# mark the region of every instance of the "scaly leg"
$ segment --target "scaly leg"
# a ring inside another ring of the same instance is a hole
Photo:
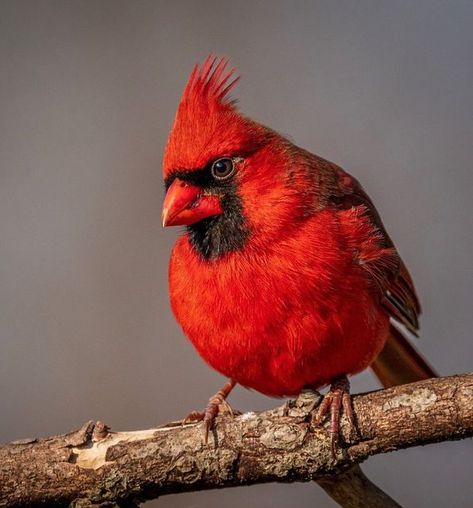
[[[236,384],[235,380],[229,380],[215,395],[210,398],[204,412],[196,411],[191,412],[183,421],[183,425],[189,422],[203,421],[204,425],[204,440],[207,445],[209,432],[212,427],[216,417],[223,409],[233,415],[233,410],[227,402],[226,399]]]
[[[335,459],[336,451],[340,441],[340,425],[341,411],[342,407],[352,426],[356,431],[353,409],[350,394],[350,387],[349,382],[346,376],[341,376],[333,381],[330,389],[321,403],[312,421],[315,426],[319,426],[330,412],[330,427],[332,450],[332,454]]]

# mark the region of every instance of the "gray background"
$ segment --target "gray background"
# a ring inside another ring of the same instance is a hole
[[[191,409],[202,407],[224,380],[202,363],[175,323],[168,304],[166,275],[168,256],[177,231],[160,229],[162,151],[180,94],[193,64],[211,52],[229,56],[243,77],[235,92],[245,113],[292,137],[297,143],[344,166],[364,183],[412,272],[423,302],[422,337],[418,345],[444,375],[472,370],[472,194],[473,1],[361,1],[275,2],[41,1],[10,1],[0,3],[0,125],[0,441],[66,432],[90,418],[102,419],[116,430],[146,428],[185,415]],[[407,507],[470,507],[473,499],[471,440],[415,449],[371,459],[364,467],[371,477]],[[167,497],[155,502],[155,506],[196,507],[236,506],[284,507],[335,506],[315,484],[270,485]],[[239,388],[230,399],[235,407],[255,410],[276,405],[276,401]],[[371,374],[366,373],[353,379],[354,392],[378,387]]]

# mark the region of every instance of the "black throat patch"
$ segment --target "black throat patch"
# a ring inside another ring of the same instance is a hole
[[[192,247],[196,250],[204,260],[214,260],[227,253],[239,250],[244,246],[249,233],[243,214],[242,204],[234,181],[220,182],[213,179],[208,168],[188,171],[184,170],[175,171],[166,178],[165,183],[166,191],[176,178],[197,186],[211,193],[220,197],[223,210],[222,214],[204,219],[196,223],[186,227]]]

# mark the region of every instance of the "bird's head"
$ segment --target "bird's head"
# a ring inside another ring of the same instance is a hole
[[[288,168],[294,147],[287,140],[270,129],[240,114],[228,94],[239,78],[234,76],[234,69],[228,69],[226,60],[209,57],[202,66],[195,66],[185,88],[165,150],[163,168],[166,194],[163,206],[163,226],[186,225],[192,245],[204,259],[211,260],[241,248],[256,231],[261,238],[284,226],[288,219],[288,210],[295,205],[286,187],[294,176]]]

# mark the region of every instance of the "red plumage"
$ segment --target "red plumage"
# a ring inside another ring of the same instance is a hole
[[[222,374],[245,386],[273,396],[296,395],[305,387],[318,388],[341,376],[362,371],[376,360],[391,333],[390,317],[396,319],[415,332],[420,309],[411,279],[383,226],[372,203],[356,180],[337,166],[296,146],[272,130],[240,114],[227,95],[236,81],[223,60],[208,58],[201,68],[195,66],[184,92],[166,148],[164,159],[164,175],[168,190],[163,214],[165,223],[184,224],[189,228],[176,242],[171,257],[169,275],[171,304],[177,320],[204,360]],[[414,379],[434,374],[420,357],[416,355]],[[387,364],[378,373],[386,383],[395,383],[397,366]],[[221,179],[214,176],[215,160],[220,160],[220,169],[231,162],[232,174]],[[396,380],[411,380],[412,368]],[[189,193],[189,202],[182,204],[182,192]],[[406,342],[401,334],[395,334],[397,343]],[[198,219],[191,219],[200,208]]]

